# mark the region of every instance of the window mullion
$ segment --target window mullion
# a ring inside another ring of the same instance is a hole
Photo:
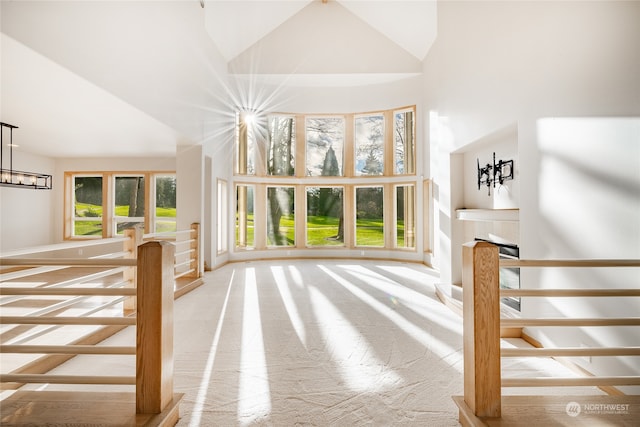
[[[349,114],[345,116],[345,127],[344,150],[343,176],[347,177],[351,177],[355,176],[355,140],[354,142],[355,134],[354,130],[355,123],[353,114]]]
[[[115,205],[115,187],[113,174],[105,173],[103,175],[102,197],[103,207],[103,224],[102,237],[105,238],[114,236],[113,232]]]
[[[395,157],[394,148],[394,116],[393,111],[384,111],[384,160],[385,158],[384,167],[384,176],[393,176],[394,172]]]
[[[305,151],[306,145],[306,134],[305,119],[304,115],[296,115],[295,118],[296,146],[295,144],[295,177],[302,178],[306,176],[306,155]],[[296,199],[300,201],[305,199]]]

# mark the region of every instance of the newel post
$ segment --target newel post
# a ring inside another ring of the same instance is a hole
[[[174,291],[174,245],[165,241],[150,241],[138,247],[137,322],[136,379],[136,413],[160,413],[173,399],[173,313]]]
[[[497,246],[484,242],[471,242],[463,245],[463,311],[464,381],[464,401],[477,417],[501,417],[500,330],[499,283],[499,255]]]

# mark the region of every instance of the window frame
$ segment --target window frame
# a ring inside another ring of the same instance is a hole
[[[63,236],[63,240],[87,240],[123,236],[116,233],[117,221],[115,213],[115,177],[138,176],[144,177],[145,187],[144,191],[145,199],[144,234],[154,234],[156,217],[155,208],[155,176],[176,176],[175,171],[65,171],[64,176],[65,187]],[[74,235],[75,222],[75,190],[74,185],[75,177],[102,177],[102,234],[91,236]],[[178,216],[177,205],[176,207],[176,225]],[[151,190],[151,181],[154,185]]]
[[[292,156],[295,170],[295,175],[269,175],[267,165],[268,139],[267,132],[262,132],[263,141],[256,141],[258,153],[265,157],[257,163],[255,175],[233,173],[233,195],[234,217],[237,211],[235,195],[237,185],[250,185],[254,187],[254,246],[246,248],[233,245],[234,251],[313,249],[342,249],[376,251],[395,250],[417,252],[421,246],[422,238],[415,234],[414,247],[397,247],[395,219],[397,215],[395,197],[395,185],[412,185],[414,190],[414,233],[421,229],[427,236],[426,225],[422,230],[417,215],[420,210],[417,204],[420,199],[418,192],[421,191],[423,178],[418,176],[418,166],[415,161],[418,148],[416,137],[416,106],[408,106],[397,108],[358,113],[330,114],[317,114],[270,112],[263,115],[263,125],[271,116],[294,117],[295,152]],[[307,191],[308,187],[341,187],[343,200],[343,240],[340,245],[311,245],[308,241],[308,204]],[[309,119],[338,118],[342,120],[343,155],[340,176],[323,176],[307,175],[308,147],[308,127]],[[357,175],[355,166],[356,152],[355,132],[356,117],[381,116],[383,120],[381,132],[383,136],[383,171],[381,175]],[[357,213],[356,208],[356,190],[361,187],[382,187],[383,197],[383,224],[384,246],[366,246],[356,242]],[[267,212],[268,208],[268,191],[269,187],[293,187],[295,196],[294,222],[295,234],[295,244],[286,246],[270,244],[268,236]],[[395,157],[395,115],[399,112],[410,112],[413,119],[411,123],[413,173],[396,174]]]

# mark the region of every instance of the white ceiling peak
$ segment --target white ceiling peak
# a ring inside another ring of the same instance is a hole
[[[314,0],[256,0],[250,1],[228,0],[207,0],[205,8],[205,25],[207,31],[227,61],[232,59],[283,23]]]
[[[208,33],[226,60],[230,61],[288,21],[311,3],[321,4],[328,8],[337,2],[355,16],[386,37],[420,61],[424,59],[436,36],[437,30],[437,0],[334,0],[327,3],[319,0],[206,0],[205,13],[205,24]]]
[[[426,57],[427,53],[437,34],[437,2],[433,0],[398,0],[390,1],[336,0],[346,8],[383,34],[395,42],[421,61]]]

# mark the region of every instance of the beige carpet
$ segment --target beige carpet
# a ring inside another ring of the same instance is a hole
[[[462,392],[461,321],[435,298],[433,283],[438,279],[434,272],[422,266],[408,263],[335,261],[278,261],[228,265],[211,275],[204,286],[180,299],[177,308],[175,390],[186,394],[182,404],[180,426],[272,425],[277,426],[308,425],[322,426],[393,425],[457,426],[457,410],[450,396]]]

